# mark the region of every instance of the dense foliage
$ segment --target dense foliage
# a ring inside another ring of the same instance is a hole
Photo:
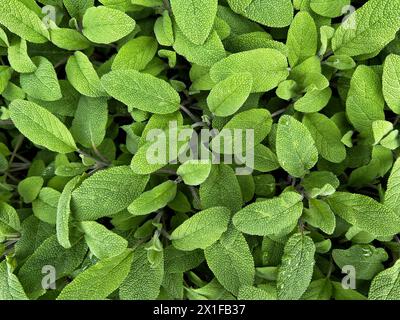
[[[400,299],[400,140],[399,136],[400,94],[400,0],[93,0],[0,0],[0,299],[252,299],[256,300],[297,299]],[[164,145],[157,149],[165,161],[155,162],[154,143],[147,136],[156,131],[155,139],[165,136]],[[180,157],[192,149],[211,150],[213,156],[205,159]],[[223,129],[251,133],[254,145],[244,135],[222,140]],[[197,144],[204,128],[220,132]],[[173,138],[189,132],[182,140]]]

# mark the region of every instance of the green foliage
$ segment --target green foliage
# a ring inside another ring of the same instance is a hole
[[[400,0],[0,0],[0,300],[400,300],[400,120]]]

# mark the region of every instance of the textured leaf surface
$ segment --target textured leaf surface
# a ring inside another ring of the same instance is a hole
[[[102,142],[105,136],[108,117],[108,108],[106,98],[92,98],[84,96],[80,98],[73,122],[72,121],[71,132],[76,141],[85,147],[91,148],[99,146]]]
[[[215,115],[223,117],[229,116],[235,113],[242,106],[249,96],[251,91],[252,85],[253,80],[251,75],[247,73],[241,74],[235,74],[218,83],[211,91],[207,99],[207,102],[210,109]]]
[[[126,277],[128,275],[133,257],[133,253],[131,250],[127,250],[119,256],[100,261],[80,274],[70,283],[63,289],[57,299],[60,300],[103,300],[110,294],[119,287]]]
[[[252,92],[263,92],[271,90],[279,85],[279,83],[287,78],[288,74],[286,57],[281,53],[274,49],[257,49],[244,52],[233,54],[213,65],[210,71],[211,78],[216,82],[224,80],[233,74],[242,73],[250,73],[253,78]]]
[[[278,161],[283,169],[293,176],[298,177],[304,176],[316,163],[318,159],[318,152],[311,134],[305,126],[291,116],[284,116],[280,118],[277,131],[277,141],[276,146]]]
[[[116,71],[113,71],[103,76],[102,83],[109,94],[129,107],[158,114],[166,114],[171,113],[179,109],[180,101],[178,93],[166,82],[153,76],[141,73],[134,70],[120,70]]]
[[[138,300],[145,299],[152,300],[156,299],[160,291],[160,289],[164,275],[164,269],[163,262],[155,266],[151,266],[151,265],[147,258],[147,252],[142,246],[133,253],[133,260],[130,266],[130,271],[121,285],[120,290],[120,297],[124,300]]]
[[[50,61],[43,57],[35,57],[32,61],[37,67],[33,73],[29,73],[21,74],[20,79],[21,87],[26,93],[34,98],[46,101],[54,101],[58,100],[62,98],[61,90],[54,67]]]
[[[224,287],[235,295],[239,292],[239,288],[244,285],[252,285],[254,280],[255,272],[253,258],[245,238],[239,231],[232,227],[230,227],[226,233],[222,235],[221,239],[209,247],[205,249],[205,256],[208,265],[218,280]]]
[[[111,168],[98,172],[84,181],[72,194],[72,208],[74,216],[79,220],[95,220],[104,216],[110,216],[127,208],[132,201],[142,193],[148,181],[149,177],[144,175],[139,176],[133,173],[129,167],[125,166]]]
[[[22,38],[28,41],[35,43],[42,43],[47,42],[49,38],[49,34],[47,29],[45,25],[39,17],[22,2],[18,0],[5,0],[0,3],[0,23],[8,28],[12,32],[18,35]]]
[[[149,214],[155,211],[164,207],[171,201],[175,198],[177,187],[176,183],[170,180],[169,180],[143,193],[137,198],[129,205],[128,210],[131,214],[136,216],[145,215]]]
[[[182,223],[178,228],[174,230],[171,236],[172,243],[174,247],[180,250],[187,251],[198,249],[204,249],[216,242],[227,229],[230,216],[230,210],[224,207],[214,207],[209,209],[201,211]]]
[[[199,194],[202,206],[205,209],[216,206],[224,206],[228,208],[233,212],[238,211],[242,205],[242,196],[239,183],[238,182],[234,172],[230,167],[224,164],[213,165],[209,176],[201,185]]]
[[[29,300],[25,293],[23,288],[16,275],[12,273],[9,266],[5,260],[0,263],[0,300]]]
[[[127,240],[123,238],[115,233],[109,230],[102,225],[96,222],[92,221],[84,221],[79,224],[80,229],[85,233],[85,240],[88,246],[91,251],[97,258],[102,259],[112,258],[121,254],[126,250],[128,244]]]
[[[281,196],[271,199],[256,202],[244,208],[235,214],[233,221],[234,225],[241,231],[248,234],[264,236],[269,235],[279,235],[287,230],[287,228],[294,227],[303,210],[302,198],[299,194],[292,192],[284,192]]]
[[[97,43],[106,44],[117,41],[132,32],[135,27],[135,21],[127,15],[121,11],[102,6],[97,7],[92,7],[87,9],[83,17],[83,34],[91,41]]]
[[[397,0],[370,0],[354,13],[348,17],[347,21],[340,26],[336,31],[332,41],[332,46],[335,54],[343,54],[351,56],[356,56],[378,52],[393,39],[400,26],[400,22],[398,17],[400,10],[400,2]]]
[[[348,93],[348,98],[346,102],[346,112],[350,121],[357,130],[362,133],[372,131],[372,123],[377,120],[384,120],[384,100],[382,92],[382,87],[381,80],[376,72],[368,66],[359,66],[356,70],[351,80],[350,89]]]
[[[400,114],[400,97],[399,93],[400,87],[400,56],[392,54],[387,57],[384,64],[384,68],[382,81],[383,83],[383,93],[385,100],[388,105],[395,113]]]
[[[334,122],[324,115],[317,113],[307,114],[303,119],[303,123],[308,129],[312,136],[319,153],[322,157],[331,162],[335,163],[339,163],[345,160],[346,156],[346,150],[344,145],[341,141],[341,133]]]
[[[79,177],[75,177],[67,183],[59,199],[57,207],[57,216],[56,221],[57,239],[61,246],[67,249],[71,247],[70,236],[70,231],[71,209],[70,204],[72,197],[72,192],[76,186],[79,181]]]
[[[47,110],[32,102],[20,100],[14,100],[10,106],[11,118],[18,130],[34,143],[45,147],[52,151],[63,153],[67,153],[75,151],[77,148],[71,134],[62,122]]]
[[[368,298],[371,300],[400,300],[400,260],[398,260],[394,266],[390,268],[383,271],[376,276],[372,282],[369,292]]]
[[[99,77],[94,68],[92,64],[88,58],[84,53],[77,51],[74,55],[69,58],[66,67],[66,71],[67,77],[73,87],[79,92],[83,95],[90,97],[101,97],[107,95],[104,90],[101,84]]]
[[[315,246],[311,238],[308,237],[301,234],[294,234],[288,241],[285,246],[284,253],[281,266],[279,268],[277,281],[278,295],[278,299],[283,300],[296,300],[300,298],[306,290],[310,283],[313,271],[314,263]]]
[[[348,192],[337,192],[329,197],[327,201],[334,213],[355,226],[377,237],[384,236],[390,236],[396,234],[400,231],[400,219],[392,210],[369,197],[363,195],[347,193]]]
[[[187,38],[192,42],[198,45],[202,45],[209,35],[214,24],[214,20],[216,16],[218,1],[216,0],[198,0],[194,1],[180,0],[171,0],[172,11],[179,27]]]

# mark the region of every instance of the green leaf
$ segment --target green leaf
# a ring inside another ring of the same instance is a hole
[[[327,106],[332,96],[332,91],[329,87],[322,90],[316,90],[308,91],[304,96],[297,100],[294,104],[294,110],[305,113],[310,113],[317,112],[321,110]]]
[[[251,74],[247,73],[239,74],[234,74],[230,76],[224,80],[218,83],[211,91],[207,99],[207,103],[211,112],[212,112],[217,116],[226,117],[236,113],[239,109],[245,102],[249,96],[252,86],[252,82],[253,82]]]
[[[280,118],[277,131],[276,142],[277,157],[281,167],[291,175],[295,177],[303,177],[316,163],[318,159],[318,152],[311,134],[308,130],[307,127],[291,116],[284,115]]]
[[[350,265],[354,267],[356,271],[355,275],[357,279],[366,280],[370,280],[378,273],[384,270],[384,266],[382,263],[388,259],[388,255],[383,248],[376,248],[371,245],[355,245],[346,250],[338,249],[334,249],[332,252],[332,256],[336,264],[341,268],[347,265]]]
[[[332,292],[333,290],[331,281],[327,278],[323,278],[325,279],[320,279],[312,281],[310,285],[306,291],[301,298],[303,300],[330,300],[332,296]]]
[[[155,300],[159,294],[161,285],[164,277],[164,261],[154,266],[152,266],[147,257],[147,252],[143,246],[141,246],[134,251],[133,260],[131,264],[129,273],[121,285],[119,291],[120,298],[123,300]]]
[[[44,179],[41,177],[34,176],[32,177],[28,177],[21,181],[18,185],[18,193],[22,196],[25,203],[30,203],[36,199],[44,183]]]
[[[350,5],[351,0],[311,0],[310,2],[310,6],[313,11],[318,14],[326,17],[333,18],[338,17],[345,13],[344,10],[348,5]]]
[[[392,123],[384,120],[377,120],[372,123],[372,128],[374,140],[375,145],[382,141],[382,139],[388,135],[394,128]]]
[[[151,75],[141,73],[135,70],[119,70],[108,73],[102,77],[102,83],[107,92],[113,97],[127,105],[130,109],[134,108],[158,114],[166,114],[171,113],[179,109],[180,105],[180,98],[178,93],[165,81],[157,78]]]
[[[162,16],[158,17],[154,25],[154,32],[156,37],[159,44],[165,46],[172,46],[174,42],[174,36],[173,27],[171,19],[167,10],[164,10]]]
[[[400,55],[391,54],[386,57],[384,65],[382,82],[383,84],[383,94],[386,102],[392,111],[396,113],[396,114],[400,114],[400,102],[399,104],[400,98],[399,92],[400,84]]]
[[[332,55],[326,59],[325,64],[329,66],[338,70],[347,70],[352,69],[356,67],[356,63],[351,57],[344,55]]]
[[[368,299],[373,300],[400,300],[400,260],[398,260],[394,266],[383,271],[376,276],[372,281],[371,286],[369,290]]]
[[[400,27],[400,22],[398,18],[400,11],[400,0],[370,0],[359,9],[353,13],[347,18],[346,22],[342,23],[336,31],[332,41],[332,47],[335,54],[354,56],[377,53],[394,39],[396,33]]]
[[[79,17],[83,17],[84,14],[86,10],[94,5],[94,0],[63,0],[63,3],[69,14],[72,17],[78,18]]]
[[[5,89],[6,90],[12,75],[12,73],[13,73],[11,68],[6,66],[0,66],[0,93],[3,94],[4,94]]]
[[[275,296],[269,292],[260,288],[249,286],[243,286],[239,289],[238,296],[238,300],[251,300],[255,301],[266,300],[276,300],[276,296]]]
[[[35,43],[44,43],[48,41],[49,37],[49,33],[45,25],[39,17],[19,0],[5,0],[0,3],[0,23],[10,30],[11,32],[16,34],[22,38],[30,42]]]
[[[212,166],[211,161],[207,160],[188,160],[177,169],[177,174],[181,176],[186,185],[190,185],[193,186],[202,184],[206,180],[210,174]]]
[[[45,222],[51,224],[56,225],[57,207],[61,193],[54,189],[49,187],[46,187],[41,190],[37,199],[32,202],[32,210],[36,217]]]
[[[83,95],[90,97],[103,97],[107,95],[102,86],[100,79],[88,57],[83,53],[76,51],[74,55],[69,58],[65,68],[68,80],[71,84],[77,91]]]
[[[37,67],[31,59],[28,54],[27,49],[27,42],[23,39],[18,39],[9,46],[7,51],[8,55],[8,59],[11,67],[16,71],[20,73],[32,73],[36,71]]]
[[[63,289],[57,299],[58,300],[100,300],[104,299],[117,289],[128,275],[131,265],[133,257],[133,252],[128,249],[126,251],[118,256],[102,260],[98,262],[81,273]]]
[[[29,300],[25,293],[23,288],[16,275],[12,271],[10,264],[4,259],[0,264],[0,300]]]
[[[133,69],[139,71],[143,71],[146,67],[154,57],[157,51],[158,45],[156,40],[152,37],[142,36],[131,40],[124,44],[119,50],[113,61],[112,70],[122,70]]]
[[[287,234],[293,229],[301,215],[303,209],[302,196],[294,192],[285,192],[278,197],[253,203],[247,206],[235,214],[233,218],[233,223],[237,229],[247,234],[263,236],[271,235],[275,235],[277,236]]]
[[[232,168],[224,164],[217,165],[213,165],[209,177],[201,185],[199,190],[201,203],[203,209],[206,209],[217,206],[223,206],[228,208],[233,212],[237,212],[242,207],[242,198],[240,186]]]
[[[385,120],[384,109],[384,100],[382,92],[382,84],[379,75],[370,67],[360,65],[353,74],[346,104],[346,112],[350,121],[357,130],[362,133],[370,133],[372,129],[372,123],[377,120]]]
[[[367,300],[367,298],[363,295],[357,291],[349,288],[343,288],[343,283],[339,282],[332,281],[333,289],[333,296],[335,300]]]
[[[18,236],[18,232],[21,230],[20,221],[18,214],[15,209],[6,203],[2,202],[0,202],[0,239]]]
[[[387,188],[384,199],[384,205],[392,210],[400,217],[400,191],[399,187],[400,183],[400,159],[399,157],[394,164],[387,184]]]
[[[62,122],[47,110],[34,103],[17,99],[10,104],[10,112],[11,118],[14,124],[21,133],[34,143],[43,146],[52,151],[60,153],[69,153],[78,150],[71,134]]]
[[[134,172],[138,174],[150,174],[164,167],[171,162],[176,162],[180,155],[187,151],[190,139],[192,136],[193,130],[187,126],[178,126],[170,123],[168,130],[164,131],[161,128],[154,131],[149,131],[149,135],[146,138],[147,142],[139,148],[131,162],[131,167]],[[174,140],[177,143],[174,145]]]
[[[210,67],[222,59],[226,57],[226,53],[223,44],[216,31],[212,31],[210,35],[207,39],[205,43],[201,45],[197,45],[191,42],[183,33],[178,26],[175,26],[175,41],[173,45],[174,50],[180,55],[184,56],[187,60],[198,65]]]
[[[217,242],[205,249],[205,255],[207,263],[219,282],[229,291],[235,295],[237,295],[241,286],[252,285],[254,280],[255,273],[254,262],[248,245],[243,235],[233,227],[230,227]]]
[[[291,22],[293,17],[293,8],[292,4],[290,0],[262,0],[258,1],[254,0],[228,0],[228,2],[233,11],[243,15],[249,19],[257,22],[266,26],[271,27],[280,28],[288,26]]]
[[[171,0],[171,6],[174,17],[180,29],[189,40],[195,44],[200,45],[204,44],[210,33],[214,24],[215,17],[216,17],[218,1],[216,0],[199,0],[195,1],[177,0]]]
[[[9,47],[10,43],[9,42],[8,37],[4,30],[0,27],[0,46],[5,47]]]
[[[87,9],[83,17],[83,34],[92,42],[103,44],[108,44],[117,41],[126,36],[134,30],[136,22],[133,19],[121,11],[102,6],[92,7]]]
[[[137,198],[129,205],[128,210],[132,215],[136,216],[147,215],[160,209],[164,207],[171,201],[175,198],[177,190],[177,184],[173,181],[169,180],[143,193]]]
[[[127,240],[116,234],[97,222],[91,221],[84,221],[79,223],[79,228],[84,232],[85,236],[85,240],[91,252],[99,259],[105,259],[110,258],[121,255],[127,248],[128,244]]]
[[[137,175],[127,166],[119,166],[100,171],[91,176],[82,183],[72,194],[72,200],[71,207],[74,215],[79,221],[90,220],[95,220],[104,216],[110,216],[119,212],[127,208],[132,201],[138,197],[144,190],[150,177],[143,175]]]
[[[55,228],[51,225],[41,221],[34,216],[35,215],[31,215],[22,222],[21,229],[21,237],[19,241],[15,244],[15,256],[18,261],[23,261],[33,253],[44,241],[55,233]]]
[[[77,111],[76,109],[75,116],[71,128],[71,132],[76,141],[85,147],[90,148],[99,146],[103,141],[106,133],[106,129],[108,118],[108,111],[107,100],[104,98],[93,98],[82,96],[79,101]]]
[[[304,220],[311,225],[320,229],[324,232],[328,234],[333,234],[336,226],[336,219],[334,214],[330,208],[328,204],[321,200],[313,199],[309,199],[309,209],[305,209]]]
[[[171,235],[172,244],[176,249],[184,251],[191,251],[197,249],[204,249],[216,242],[227,229],[230,217],[230,209],[223,207],[214,207],[198,212],[182,223],[179,227],[175,229]]]
[[[46,109],[56,115],[73,117],[76,110],[80,95],[74,88],[67,80],[59,80],[59,83],[63,97],[56,101],[45,101],[29,97],[29,100],[38,104]],[[20,99],[24,99],[24,95],[23,97],[19,97]]]
[[[213,138],[211,145],[212,150],[221,154],[241,154],[248,150],[250,150],[256,145],[262,142],[266,137],[270,131],[272,126],[272,118],[270,113],[267,109],[251,109],[237,114],[226,124],[218,135]]]
[[[315,198],[319,196],[328,196],[334,193],[337,188],[339,187],[340,183],[337,177],[333,173],[325,171],[314,171],[309,174],[303,178],[301,182],[301,186],[304,187],[305,191],[310,198]]]
[[[306,59],[315,55],[317,51],[318,35],[316,26],[314,20],[308,12],[300,11],[295,17],[289,29],[286,44],[289,50],[289,54],[288,59],[291,66],[293,67],[301,63],[306,60]]]
[[[273,171],[279,168],[280,166],[278,159],[276,155],[272,150],[265,146],[261,144],[255,146],[254,151],[254,164],[253,169],[254,169],[261,172],[268,172]],[[251,152],[251,150],[247,152]]]
[[[46,101],[54,101],[58,100],[62,98],[61,88],[57,79],[57,75],[53,66],[50,61],[43,57],[34,57],[32,60],[38,68],[32,73],[25,73],[20,75],[20,83],[23,90],[29,95],[34,98]]]
[[[42,272],[44,266],[53,266],[55,269],[55,280],[60,279],[71,274],[79,265],[82,261],[87,250],[87,247],[82,240],[70,249],[66,249],[60,246],[55,235],[53,235],[45,240],[26,261],[18,272],[18,276],[28,296],[36,297],[46,292],[42,285],[42,282],[44,274]]]
[[[72,198],[72,193],[75,188],[80,180],[80,177],[75,177],[68,182],[65,186],[63,190],[59,199],[57,207],[56,226],[56,232],[58,241],[61,246],[67,249],[71,248],[70,233],[70,227],[71,213],[72,215],[70,203]]]
[[[213,81],[219,82],[234,74],[243,73],[250,73],[253,78],[252,93],[269,91],[277,87],[279,83],[287,78],[289,73],[287,69],[288,66],[286,57],[280,52],[278,50],[266,48],[262,48],[233,54],[213,65],[210,71],[210,74]]]
[[[282,263],[279,268],[277,281],[278,297],[279,300],[298,300],[304,293],[310,284],[313,272],[313,268],[315,263],[314,258],[315,250],[315,246],[311,238],[302,234],[297,233],[290,237],[285,246],[284,253],[282,259]]]
[[[337,192],[327,198],[327,202],[334,213],[353,225],[377,237],[392,236],[400,232],[400,217],[395,214],[392,210],[369,197],[363,195],[347,193],[348,192]]]
[[[346,149],[344,145],[341,141],[342,136],[341,133],[334,122],[326,116],[317,112],[312,114],[306,114],[303,119],[303,123],[308,129],[312,136],[319,153],[322,157],[331,162],[336,163],[340,163],[345,160],[346,156]]]
[[[177,273],[186,272],[197,267],[200,263],[204,261],[204,255],[202,250],[182,251],[178,250],[171,245],[167,247],[164,251],[165,257],[165,265],[166,273]]]
[[[66,28],[54,28],[50,29],[51,42],[58,47],[62,49],[74,51],[79,50],[84,50],[90,47],[90,43],[82,34],[75,30]]]

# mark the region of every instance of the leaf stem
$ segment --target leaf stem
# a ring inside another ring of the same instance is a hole
[[[273,118],[278,116],[284,113],[285,111],[286,113],[287,108],[282,108],[284,109],[281,109],[271,114],[272,119]]]
[[[89,153],[80,149],[77,152],[82,155],[86,157],[88,157],[94,160],[103,167],[108,167],[112,164],[108,162],[106,162],[93,156]]]
[[[163,4],[164,8],[170,12],[171,14],[171,9],[169,0],[163,0]]]
[[[198,122],[202,122],[201,119],[194,115],[189,109],[182,105],[181,104],[180,109],[183,111],[195,122],[197,123]]]

